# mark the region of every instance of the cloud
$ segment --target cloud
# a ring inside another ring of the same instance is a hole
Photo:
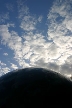
[[[70,41],[71,39],[72,41],[71,32],[72,28],[71,30],[72,26],[71,25],[72,19],[71,21],[72,14],[70,4],[71,2],[67,0],[68,1],[63,0],[65,1],[61,0],[63,1],[61,3],[57,1],[55,2],[54,3],[54,4],[51,9],[48,15],[48,20],[50,23],[49,27],[48,28],[48,38],[53,40],[57,45],[61,46],[61,44],[65,46],[65,48],[67,44],[68,45]]]
[[[61,66],[60,71],[61,73],[66,74],[72,74],[72,64],[69,64],[65,63]]]
[[[20,50],[22,44],[21,41],[22,43],[22,38],[19,36],[18,36],[17,32],[13,31],[10,32],[11,37],[8,43],[8,46],[12,49],[18,51],[16,50]]]
[[[14,58],[17,62],[18,60],[19,65],[24,67],[29,66],[29,62],[26,62],[28,58],[28,61],[30,58],[30,62],[36,62],[32,60],[32,55],[34,52],[34,56],[37,56],[35,57],[37,61],[38,59],[43,57],[45,53],[46,57],[47,55],[46,54],[47,50],[45,51],[46,50],[42,47],[46,47],[51,43],[46,43],[46,42],[43,35],[38,33],[34,34],[32,32],[26,33],[26,34],[22,36],[22,38],[19,36],[18,35],[15,31],[11,31],[9,32],[8,28],[10,28],[6,25],[2,25],[1,27],[0,25],[1,30],[0,28],[1,31],[0,32],[2,39],[2,44],[6,44],[8,47],[14,51],[15,58],[14,56]],[[23,41],[24,38],[25,41]]]
[[[7,43],[8,47],[9,47],[14,50],[18,50],[21,46],[20,43],[21,45],[21,37],[19,37],[17,33],[14,31],[9,32],[8,25],[0,25],[0,35],[2,39],[1,38],[2,44],[6,45]]]
[[[36,15],[32,15],[29,10],[28,6],[25,5],[25,3],[19,0],[17,3],[18,5],[18,10],[19,16],[18,17],[20,21],[20,28],[21,28],[25,31],[29,32],[30,31],[36,30],[36,26],[38,22],[41,22],[43,17],[41,15],[37,18],[36,19]]]
[[[9,11],[13,11],[14,9],[14,8],[13,4],[9,3],[8,4],[7,2],[6,7],[8,10]]]
[[[23,37],[18,36],[17,32],[13,31],[8,32],[10,31],[8,31],[8,26],[4,26],[4,28],[3,30],[5,31],[4,29],[6,29],[7,30],[5,34],[6,36],[6,33],[9,34],[10,37],[9,40],[6,40],[6,43],[8,47],[14,51],[14,58],[19,64],[19,66],[23,67],[21,68],[30,67],[42,67],[53,70],[57,72],[61,72],[67,74],[67,72],[69,69],[68,67],[68,69],[65,73],[64,70],[64,64],[59,64],[60,61],[62,62],[62,60],[58,60],[57,59],[60,55],[59,51],[60,51],[56,44],[52,42],[48,42],[45,40],[43,35],[39,33],[35,33],[31,32],[25,33],[21,36]],[[11,68],[16,69],[17,67],[16,65],[12,64],[10,65],[12,65]],[[5,35],[2,35],[3,39],[2,37],[3,42],[5,40],[3,36]],[[68,60],[69,62],[69,57]],[[70,70],[70,72],[69,75],[71,72]],[[68,65],[69,67],[69,64]]]
[[[68,74],[72,74],[72,65],[68,63],[66,63],[67,58],[71,57],[69,58],[71,58],[72,52],[72,23],[71,25],[72,21],[71,19],[72,15],[72,6],[71,8],[72,1],[68,0],[62,0],[60,1],[56,0],[53,4],[53,5],[50,10],[50,13],[49,11],[47,18],[48,16],[48,33],[47,31],[48,35],[48,40],[52,40],[54,43],[56,47],[52,49],[53,48],[49,48],[53,50],[53,49],[57,49],[54,51],[53,52],[56,52],[57,55],[61,55],[56,59],[58,60],[56,60],[57,64],[61,66],[60,68],[60,72],[67,74],[68,72]],[[58,57],[53,53],[53,55],[55,55],[55,58]]]
[[[45,58],[40,58],[42,59],[37,60],[34,65],[34,67],[41,67],[45,68],[58,72],[60,72],[60,68],[58,64],[57,63],[53,61],[52,63],[52,61],[48,62],[47,60],[47,62],[43,59]]]
[[[15,27],[15,24],[13,23],[7,23],[7,27]]]
[[[1,40],[2,44],[6,45],[9,40],[11,36],[8,29],[7,25],[0,25],[0,36],[2,39]]]
[[[6,67],[8,66],[0,60],[0,76],[1,76],[9,72],[10,72],[10,68]]]
[[[3,55],[8,56],[8,53],[3,53]]]
[[[63,70],[63,73],[67,75],[68,73],[69,75],[72,74],[72,55],[68,57],[66,58],[68,59],[66,59],[64,64],[62,64],[60,72],[61,71],[62,72]]]
[[[68,75],[72,74],[72,59],[71,61],[72,55],[72,37],[71,31],[72,33],[71,25],[70,20],[71,22],[71,11],[69,14],[70,5],[70,1],[68,4],[67,10],[66,7],[67,2],[65,0],[63,3],[63,1],[59,3],[59,1],[54,2],[53,6],[51,8],[49,13],[47,17],[48,17],[48,22],[51,22],[49,23],[48,24],[48,38],[46,39],[45,35],[44,35],[40,32],[38,30],[36,26],[38,22],[41,22],[42,20],[41,16],[38,17],[38,18],[34,15],[31,14],[28,7],[20,0],[16,3],[18,3],[18,19],[20,22],[19,28],[20,26],[22,29],[22,34],[20,35],[13,29],[14,30],[9,30],[10,26],[15,27],[15,25],[13,24],[8,23],[5,25],[0,25],[0,30],[1,44],[5,45],[12,50],[14,55],[13,59],[19,63],[20,68],[31,67],[42,67],[53,70],[60,73]],[[18,67],[16,64],[12,63],[10,68],[15,69],[19,68]],[[5,68],[9,71],[11,69],[9,69],[5,67],[2,68],[3,73]]]
[[[7,73],[11,71],[10,70],[8,67],[3,67],[5,68],[1,68],[0,72],[0,76],[2,76],[2,75]]]
[[[24,16],[21,22],[21,23],[20,27],[24,30],[27,31],[31,31],[37,29],[35,27],[37,20],[36,22],[35,18],[29,15],[25,16]]]
[[[8,12],[6,13],[1,13],[0,16],[0,23],[5,23],[6,20],[9,20],[9,13]]]
[[[11,68],[14,69],[18,69],[18,66],[12,63],[11,64]]]
[[[41,22],[43,18],[43,16],[39,16],[38,20],[41,24]]]
[[[18,18],[21,18],[25,16],[23,15],[28,15],[29,13],[29,9],[27,5],[24,4],[26,3],[21,0],[18,0],[17,2],[18,14]]]
[[[1,40],[1,41],[3,45],[7,45],[10,49],[14,51],[14,59],[18,62],[21,67],[26,67],[27,66],[28,68],[29,64],[24,62],[24,57],[23,59],[24,54],[22,52],[22,48],[24,47],[22,43],[22,38],[19,36],[18,36],[17,32],[13,31],[9,31],[9,27],[11,26],[5,25],[1,25],[0,28],[1,28],[0,31],[0,35],[2,39]],[[13,64],[12,66],[14,66]],[[26,49],[27,49],[27,48],[26,47]]]
[[[0,60],[0,64],[1,66],[5,66],[7,65]]]

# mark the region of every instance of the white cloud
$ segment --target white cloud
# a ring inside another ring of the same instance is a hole
[[[64,74],[66,77],[71,78],[72,76],[71,74]]]
[[[31,57],[32,53],[33,52],[27,52],[29,53],[25,54],[24,58],[27,59],[29,59]]]
[[[18,0],[17,3],[18,11],[19,15],[18,18],[23,18],[25,16],[23,15],[28,15],[29,13],[29,9],[22,0]]]
[[[3,63],[0,59],[0,76],[1,76],[9,72],[10,72],[10,70],[5,63]]]
[[[53,70],[57,72],[60,72],[66,74],[72,74],[72,64],[71,66],[72,60],[71,61],[72,55],[72,39],[71,28],[72,26],[70,22],[71,20],[71,11],[69,14],[69,9],[70,7],[68,2],[68,6],[65,10],[67,2],[63,2],[59,4],[56,0],[56,3],[55,1],[48,15],[48,21],[50,21],[50,24],[48,24],[48,40],[46,40],[44,35],[41,32],[40,34],[36,28],[37,20],[42,21],[42,20],[39,16],[39,19],[35,16],[31,14],[30,15],[29,8],[26,6],[19,0],[18,3],[18,9],[19,15],[18,17],[20,21],[20,26],[24,31],[24,35],[23,33],[20,37],[16,31],[9,31],[10,24],[4,25],[0,25],[0,31],[1,41],[3,45],[7,45],[10,49],[14,51],[14,60],[16,60],[19,64],[19,66],[23,68],[26,67],[32,67],[30,66],[38,67],[42,67]],[[16,69],[19,67],[15,64],[11,63],[11,67],[12,69]],[[6,70],[9,70],[7,67]],[[35,30],[34,32],[32,31]]]
[[[14,69],[18,69],[18,66],[12,63],[11,64],[11,68]]]
[[[8,56],[8,53],[3,53],[3,55]]]
[[[0,76],[2,76],[2,75],[7,73],[11,71],[10,70],[8,67],[3,67],[5,68],[1,68],[0,72]]]
[[[36,29],[35,26],[37,21],[36,21],[34,17],[27,15],[28,16],[24,16],[21,22],[21,23],[20,27],[24,30],[27,31],[31,31]]]
[[[21,43],[22,45],[21,41],[22,41],[21,37],[19,37],[17,33],[14,31],[9,32],[8,26],[6,25],[0,25],[0,35],[2,39],[1,42],[2,40],[2,44],[6,45],[7,43],[8,47],[9,47],[13,50],[17,50],[21,48]]]
[[[24,59],[23,55],[24,57],[23,50],[24,45],[22,43],[22,39],[19,35],[18,37],[18,34],[14,31],[9,32],[8,27],[7,25],[2,25],[1,27],[0,25],[1,30],[0,28],[0,34],[2,35],[0,35],[2,38],[2,44],[7,45],[10,49],[14,51],[14,53],[15,57],[14,57],[17,62],[18,60],[19,65],[23,67],[26,67],[27,66],[28,68],[29,64],[25,62],[24,63]],[[26,50],[29,50],[27,48],[26,46]],[[14,65],[11,66],[14,68]],[[24,51],[26,54],[25,50]],[[16,66],[15,68],[17,68]],[[26,57],[26,59],[27,59],[27,58]]]
[[[51,8],[51,9],[48,15],[48,20],[49,24],[48,25],[48,39],[53,41],[57,47],[55,51],[52,51],[58,55],[60,55],[57,60],[57,64],[60,65],[61,65],[60,71],[64,73],[72,74],[72,68],[71,68],[72,66],[69,66],[71,65],[65,62],[69,56],[70,57],[72,54],[72,23],[71,25],[72,21],[71,19],[72,15],[72,10],[71,12],[72,8],[71,6],[72,2],[69,0],[62,0],[60,1],[56,0]],[[52,55],[55,55],[55,58],[58,57],[54,54]]]
[[[21,68],[30,67],[30,64],[28,62],[27,64],[23,56],[18,58],[17,58],[16,54],[14,58],[15,58],[15,59],[18,63]]]
[[[14,51],[15,57],[14,56],[15,60],[17,60],[19,64],[19,65],[25,67],[25,66],[29,66],[29,63],[26,63],[26,59],[30,59],[30,63],[31,61],[32,63],[36,61],[33,61],[32,56],[33,52],[36,59],[34,60],[40,60],[38,59],[44,57],[45,59],[44,54],[45,55],[47,56],[47,49],[45,49],[48,45],[49,44],[50,46],[50,43],[46,43],[46,42],[43,35],[41,34],[37,34],[39,33],[34,34],[31,32],[28,33],[23,36],[22,37],[22,38],[19,36],[18,35],[15,31],[10,32],[8,31],[8,27],[6,26],[2,26],[1,29],[2,27],[1,31],[1,35],[3,44],[6,43],[8,47]],[[23,37],[25,41],[23,42],[22,43],[22,39]],[[5,36],[8,36],[6,39],[5,41]],[[5,35],[2,34],[5,33]],[[47,60],[48,57],[46,59]]]
[[[7,27],[15,27],[15,24],[13,23],[7,23]]]
[[[41,24],[41,22],[43,18],[43,16],[39,16],[38,20]]]
[[[6,64],[1,61],[0,62],[1,67],[2,66],[6,66]]]
[[[4,45],[8,44],[7,43],[7,41],[8,43],[11,36],[8,29],[7,25],[0,25],[0,35],[2,39],[1,40]]]
[[[60,55],[59,51],[60,51],[55,43],[51,42],[46,42],[46,40],[45,40],[43,35],[39,33],[34,33],[33,35],[33,32],[29,32],[24,34],[21,39],[20,35],[19,37],[18,35],[15,31],[9,32],[9,31],[5,33],[9,34],[7,33],[11,34],[10,35],[9,41],[6,41],[7,46],[14,51],[14,58],[19,64],[22,68],[27,67],[33,66],[38,67],[42,67],[54,70],[55,71],[60,72],[61,69],[61,73],[63,71],[64,67],[63,65],[61,68],[60,70],[60,68],[58,64],[57,63],[59,62],[56,63],[57,60],[53,60],[56,59],[59,57],[60,57]],[[13,63],[11,67],[16,69],[17,68]],[[29,60],[29,62],[26,62],[26,60]],[[2,36],[3,38],[1,39],[4,39],[3,34]],[[5,31],[4,29],[6,29],[5,27],[3,30]],[[70,70],[70,72],[69,75],[71,72]],[[8,29],[8,27],[6,28]]]
[[[17,51],[18,49],[18,52],[21,48],[22,43],[20,42],[22,42],[22,38],[19,36],[18,36],[17,32],[13,31],[11,31],[10,35],[11,35],[10,39],[8,43],[8,45],[12,50],[16,50]]]
[[[18,17],[21,22],[20,27],[25,31],[32,31],[36,29],[36,26],[38,22],[41,22],[43,17],[42,16],[41,14],[38,19],[37,17],[36,19],[36,15],[32,15],[29,10],[29,9],[25,4],[23,1],[19,0],[18,0],[17,4],[18,2],[18,10],[19,16]]]

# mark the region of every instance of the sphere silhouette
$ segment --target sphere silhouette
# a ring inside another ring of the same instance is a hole
[[[61,107],[64,106],[64,107],[68,105],[69,106],[71,101],[70,97],[72,96],[72,81],[69,79],[65,77],[59,73],[49,70],[42,68],[24,68],[26,69],[21,69],[10,72],[6,74],[1,77],[0,78],[0,108],[22,108],[37,107],[35,108],[42,107],[46,108],[53,107],[51,108],[57,107],[57,108],[61,106]]]

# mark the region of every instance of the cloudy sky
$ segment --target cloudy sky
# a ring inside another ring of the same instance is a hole
[[[62,74],[70,76],[72,73],[72,0],[16,0],[0,0],[0,76],[2,76],[4,74],[16,69],[28,67],[41,67],[56,71],[62,73]]]

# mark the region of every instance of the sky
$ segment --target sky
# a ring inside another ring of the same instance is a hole
[[[62,74],[70,77],[72,74],[72,0],[12,0],[0,0],[0,76],[12,71],[13,70],[29,67],[40,67],[45,68],[58,72]]]

